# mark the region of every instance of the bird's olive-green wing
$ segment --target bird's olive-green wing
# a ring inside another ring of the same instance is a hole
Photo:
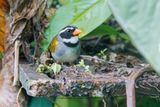
[[[56,46],[57,46],[59,42],[58,43],[58,38],[56,36],[52,41],[49,47],[50,52],[55,52]]]

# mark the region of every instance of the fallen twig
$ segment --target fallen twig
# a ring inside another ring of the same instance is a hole
[[[19,49],[21,44],[20,40],[16,40],[15,43],[15,48],[14,46],[15,50],[15,54],[14,65],[14,77],[13,84],[11,85],[16,86],[18,84],[19,76]]]
[[[103,62],[107,62],[105,60],[101,59],[96,56],[83,55],[80,55],[80,57],[86,60],[93,61],[94,60],[99,61],[105,63]]]
[[[18,92],[17,95],[16,100],[16,104],[17,102],[18,107],[21,107],[19,101],[21,91],[22,93],[22,88],[24,87],[21,87]]]
[[[138,71],[133,71],[127,79],[126,82],[126,89],[127,103],[127,107],[136,107],[136,103],[135,92],[135,80],[144,73],[144,72],[149,71],[152,69],[150,65],[145,65],[145,67],[144,67]]]

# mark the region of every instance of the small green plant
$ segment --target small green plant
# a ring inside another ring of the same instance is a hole
[[[46,72],[48,68],[47,65],[45,65],[41,64],[37,67],[36,72],[41,73],[45,73]]]
[[[79,67],[81,67],[85,69],[85,71],[91,71],[89,69],[89,65],[86,65],[83,59],[81,59],[77,65]]]
[[[107,48],[106,48],[102,50],[98,53],[98,56],[104,60],[107,60],[107,56],[108,56],[107,52],[108,52]]]
[[[52,73],[57,74],[61,71],[61,67],[62,68],[60,64],[54,63],[49,67],[49,72]]]
[[[46,73],[55,74],[55,75],[59,73],[60,72],[62,67],[61,66],[60,64],[54,63],[49,65],[41,64],[37,67],[36,71],[40,73]]]

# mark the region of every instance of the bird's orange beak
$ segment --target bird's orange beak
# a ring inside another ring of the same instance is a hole
[[[72,33],[74,36],[78,36],[82,31],[81,30],[77,28],[78,29],[74,29],[76,30]]]

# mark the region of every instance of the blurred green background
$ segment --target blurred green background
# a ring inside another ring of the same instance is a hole
[[[28,107],[104,107],[103,99],[98,97],[91,97],[93,98],[89,97],[61,97],[63,96],[59,97],[54,101],[52,100],[53,101],[46,99],[48,98],[30,98],[30,103],[29,101]],[[136,106],[139,107],[159,107],[160,105],[160,100],[156,98],[141,97],[137,97],[136,104],[137,102]],[[126,101],[125,97],[114,97],[113,100],[113,107],[126,107]]]

